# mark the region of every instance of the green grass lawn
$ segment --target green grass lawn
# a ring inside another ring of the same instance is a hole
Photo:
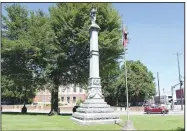
[[[120,116],[123,121],[120,125],[114,124],[93,125],[87,126],[82,126],[78,124],[71,120],[71,116],[57,116],[37,115],[27,115],[3,114],[2,117],[2,129],[5,130],[121,130],[124,123],[126,119],[126,116]],[[159,115],[160,116],[152,115],[143,115],[139,116],[130,116],[130,118],[134,123],[134,127],[138,130],[168,130],[175,129],[179,127],[185,128],[184,127],[184,116],[180,115],[181,116],[173,116],[167,115],[163,116]]]

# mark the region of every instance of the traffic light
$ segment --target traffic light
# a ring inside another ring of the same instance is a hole
[[[169,99],[169,103],[170,103],[174,100],[172,98],[170,101]]]
[[[183,81],[180,81],[180,85],[183,86]]]

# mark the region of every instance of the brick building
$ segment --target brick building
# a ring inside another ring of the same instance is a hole
[[[66,86],[60,86],[59,89],[58,96],[60,101],[58,102],[64,105],[65,106],[74,106],[79,99],[83,100],[84,101],[87,97],[87,91],[77,86],[76,89],[73,84],[72,85]],[[35,97],[33,101],[35,102],[33,103],[49,104],[50,104],[51,96],[51,92],[50,94],[49,90],[45,89],[46,90],[40,90]]]

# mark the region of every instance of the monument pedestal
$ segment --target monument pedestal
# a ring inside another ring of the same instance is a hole
[[[111,124],[120,123],[121,121],[119,117],[110,106],[105,101],[104,103],[104,99],[87,99],[84,103],[83,102],[74,114],[73,112],[72,119],[73,120],[82,125],[100,124],[104,124],[111,123]]]

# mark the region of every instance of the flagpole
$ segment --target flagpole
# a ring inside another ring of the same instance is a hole
[[[126,57],[127,51],[126,53],[127,49],[128,37],[127,36],[128,34],[127,29],[123,29],[123,25],[122,26],[122,30],[124,39],[123,37],[122,41],[123,39],[124,53],[124,59],[125,73],[125,79],[126,93],[127,107],[127,121],[126,121],[124,126],[123,126],[122,130],[137,130],[134,128],[133,121],[129,120],[129,108],[128,97],[128,93],[127,78],[127,68],[126,61]],[[123,20],[122,23],[123,24]]]
[[[124,48],[124,59],[125,73],[125,80],[126,92],[126,96],[127,110],[127,120],[129,120],[129,108],[128,97],[128,93],[127,80],[127,71],[126,58],[126,50],[127,52],[126,45],[128,44],[124,45],[124,39],[122,36],[122,40]],[[123,32],[123,20],[122,23],[122,30],[123,36],[125,32]]]

